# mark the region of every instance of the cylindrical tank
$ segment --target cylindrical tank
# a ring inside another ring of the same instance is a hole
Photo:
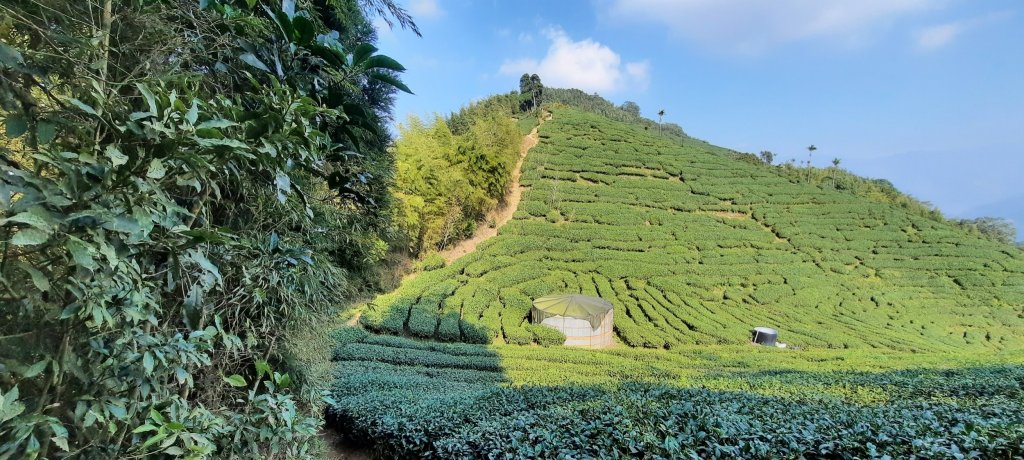
[[[755,327],[752,331],[752,342],[766,346],[775,346],[778,335],[777,330],[766,327]]]

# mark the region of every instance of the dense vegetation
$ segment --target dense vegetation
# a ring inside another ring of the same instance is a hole
[[[615,330],[623,342],[634,347],[669,348],[687,344],[744,343],[752,326],[767,325],[780,328],[787,344],[809,347],[870,347],[905,350],[1020,349],[1024,340],[1017,332],[1024,324],[1024,253],[1013,247],[978,238],[952,225],[848,193],[792,181],[763,166],[735,159],[730,153],[691,139],[681,146],[637,127],[570,110],[556,110],[553,119],[541,127],[541,142],[526,159],[521,183],[527,187],[515,218],[481,248],[444,269],[426,273],[370,304],[362,323],[378,332],[488,344],[498,336],[505,342],[523,344],[541,340],[536,327],[525,322],[532,298],[555,292],[580,292],[608,298],[616,304]]]
[[[329,422],[344,431],[354,442],[371,440],[382,457],[423,458],[1016,458],[1024,453],[1024,356],[976,357],[851,350],[785,351],[744,346],[687,346],[671,352],[628,348],[599,351],[574,349],[429,343],[394,337],[368,335],[359,329],[343,329],[337,334],[340,344],[333,355],[340,362],[328,414]]]
[[[393,192],[397,202],[395,221],[408,250],[414,255],[444,248],[472,234],[478,224],[504,198],[519,152],[521,137],[514,115],[519,115],[512,95],[501,95],[467,106],[446,120],[438,116],[426,123],[415,116],[410,116],[405,124],[398,125],[400,135],[392,149],[398,165]]]
[[[339,301],[373,283],[374,267],[386,251],[388,190],[393,164],[385,149],[390,140],[384,127],[395,88],[408,90],[397,78],[402,66],[373,47],[374,30],[362,7],[410,27],[408,15],[388,1],[322,0],[86,1],[8,1],[0,6],[0,113],[6,130],[0,138],[0,230],[3,242],[0,276],[0,458],[62,457],[99,458],[178,457],[275,458],[308,456],[320,422],[316,411],[322,395],[310,392],[290,350],[291,331],[319,322]]]

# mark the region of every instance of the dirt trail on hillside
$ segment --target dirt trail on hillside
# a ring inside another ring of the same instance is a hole
[[[515,212],[521,199],[523,188],[520,184],[521,169],[527,154],[539,141],[538,128],[547,120],[551,118],[550,113],[540,118],[538,126],[533,128],[531,132],[523,138],[519,157],[512,173],[509,192],[506,196],[503,204],[498,208],[490,212],[471,237],[458,243],[454,246],[439,252],[446,262],[448,264],[469,253],[475,251],[479,244],[497,235],[498,230],[510,220]],[[492,229],[488,224],[492,219],[497,223]]]

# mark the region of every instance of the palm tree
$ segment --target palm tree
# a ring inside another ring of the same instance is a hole
[[[807,181],[810,182],[812,157],[813,151],[817,150],[817,147],[813,144],[807,147],[809,154],[807,165]]]
[[[657,113],[659,117],[659,137],[662,133],[662,121],[664,114],[665,116],[665,111],[666,110],[662,109]]]
[[[833,188],[837,187],[836,186],[836,176],[839,164],[841,163],[841,160],[837,157],[832,160],[833,168],[832,174],[833,184]]]

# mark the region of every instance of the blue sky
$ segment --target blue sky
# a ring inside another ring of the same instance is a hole
[[[950,217],[998,216],[1013,219],[1024,240],[1024,49],[1024,2],[1015,0],[627,0],[531,1],[405,0],[424,36],[380,25],[380,48],[409,68],[403,79],[417,94],[399,96],[395,119],[404,120],[407,114],[449,113],[472,100],[516,89],[522,72],[538,73],[547,86],[574,87],[601,94],[616,103],[635,100],[649,117],[664,107],[667,120],[681,125],[690,135],[741,151],[772,150],[780,160],[806,160],[806,145],[816,144],[814,164],[824,166],[837,156],[845,168],[862,175],[889,179],[904,191],[934,204]]]

